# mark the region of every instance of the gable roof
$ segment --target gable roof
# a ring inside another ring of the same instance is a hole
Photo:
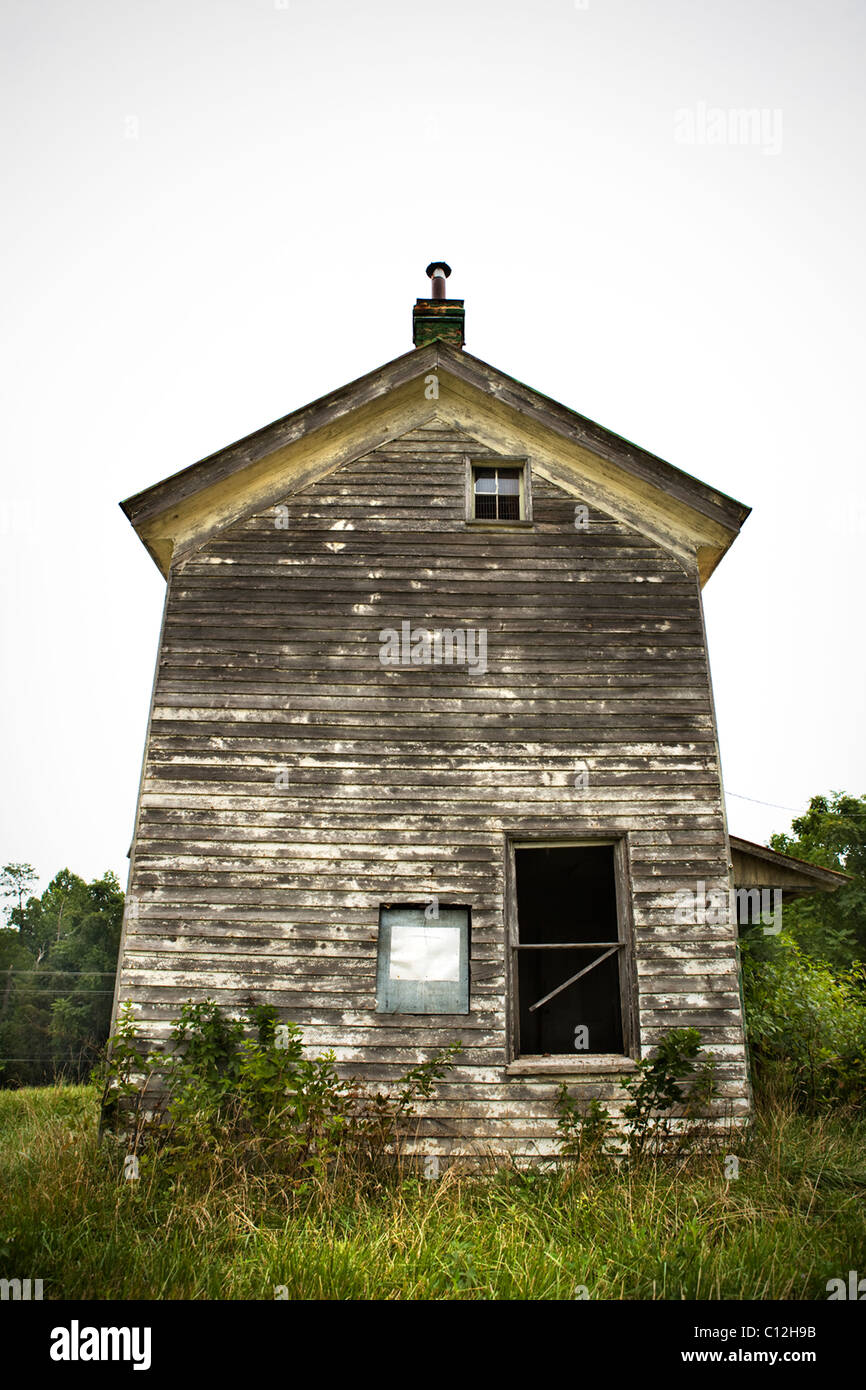
[[[696,567],[703,584],[734,540],[750,509],[585,417],[515,380],[462,349],[437,341],[406,354],[125,500],[121,507],[163,573],[224,528],[268,506],[309,483],[435,417],[468,431],[494,452],[530,456],[535,471],[580,499],[631,525]],[[425,382],[435,375],[439,395],[432,402],[425,393]]]

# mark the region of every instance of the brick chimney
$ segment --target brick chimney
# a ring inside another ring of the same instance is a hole
[[[464,344],[464,325],[465,319],[464,300],[445,298],[445,282],[452,269],[443,261],[430,263],[426,271],[431,280],[431,297],[427,299],[418,299],[413,309],[413,341],[416,348],[424,346],[436,340],[442,340],[461,348]]]

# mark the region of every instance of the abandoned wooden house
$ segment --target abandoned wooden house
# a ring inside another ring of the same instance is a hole
[[[463,1044],[458,1063],[424,1109],[418,1143],[427,1153],[545,1155],[555,1144],[555,1095],[563,1078],[577,1097],[601,1096],[616,1113],[620,1077],[672,1027],[696,1026],[719,1067],[720,1105],[735,1116],[749,1111],[733,888],[835,888],[840,878],[727,836],[700,590],[737,536],[748,508],[465,352],[463,301],[446,297],[444,262],[431,264],[431,294],[414,305],[412,351],[129,499],[122,508],[168,582],[134,833],[116,1002],[132,1001],[146,1040],[163,1041],[184,1000],[214,998],[231,1011],[266,1001],[301,1028],[311,1050],[332,1049],[345,1072],[384,1085],[454,1040]]]

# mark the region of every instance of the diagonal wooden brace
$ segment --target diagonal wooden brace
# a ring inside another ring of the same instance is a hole
[[[620,943],[605,952],[595,960],[568,979],[544,997],[529,1007],[529,1012],[533,1012],[574,983],[622,947],[624,943]]]

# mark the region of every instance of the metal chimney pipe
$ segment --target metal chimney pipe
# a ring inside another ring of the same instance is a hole
[[[432,299],[437,300],[444,300],[446,296],[446,288],[445,279],[451,275],[451,269],[449,265],[444,262],[431,262],[426,271],[432,282]]]

